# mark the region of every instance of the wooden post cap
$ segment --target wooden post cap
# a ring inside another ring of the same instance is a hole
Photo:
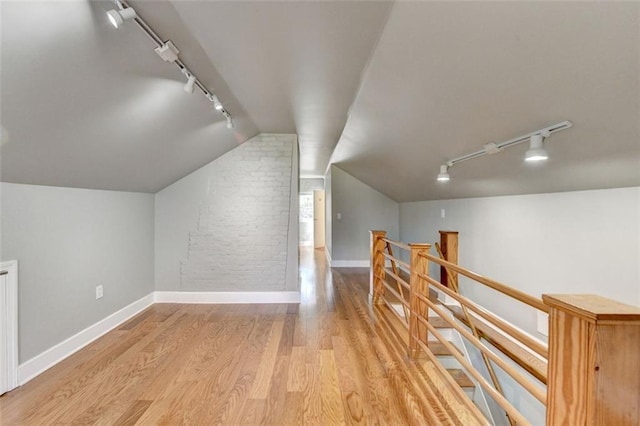
[[[589,294],[549,294],[542,296],[544,303],[551,307],[571,314],[593,323],[600,322],[640,322],[640,308],[612,300],[602,296]]]

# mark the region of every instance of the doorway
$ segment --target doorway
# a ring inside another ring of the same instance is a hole
[[[314,243],[314,194],[311,192],[307,193],[300,193],[299,208],[299,245],[306,247],[313,247]]]
[[[313,190],[313,234],[314,248],[325,248],[325,190]]]

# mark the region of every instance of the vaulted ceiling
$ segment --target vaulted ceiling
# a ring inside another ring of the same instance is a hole
[[[214,159],[259,133],[298,133],[302,176],[322,176],[330,162],[398,201],[562,191],[640,185],[640,3],[506,2],[318,2],[130,1],[131,5],[161,36],[179,46],[180,57],[221,100],[233,116],[235,127],[232,131],[201,94],[188,95],[182,89],[184,78],[176,67],[163,62],[153,51],[154,43],[131,21],[116,31],[108,22],[104,12],[114,7],[112,1],[1,2],[1,181],[77,187],[155,192]],[[569,119],[575,127],[553,135],[545,142],[551,160],[533,167],[522,162],[526,144],[454,166],[450,171],[452,180],[444,185],[435,181],[440,164],[490,143],[503,141]]]

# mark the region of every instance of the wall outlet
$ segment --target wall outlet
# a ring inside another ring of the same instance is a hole
[[[445,209],[441,209],[441,218],[445,218],[446,217],[446,213]]]
[[[103,297],[103,286],[101,285],[97,286],[96,287],[96,299],[99,299]]]
[[[337,220],[341,220],[342,219],[342,215],[341,213],[337,213]]]

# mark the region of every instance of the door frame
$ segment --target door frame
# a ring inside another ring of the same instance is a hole
[[[0,327],[0,350],[4,351],[0,359],[0,381],[0,394],[7,392],[18,387],[18,280],[18,260],[0,262],[0,270],[9,272],[0,279],[5,284],[0,284],[0,305],[0,312],[1,318],[0,325],[4,324],[4,327]]]

